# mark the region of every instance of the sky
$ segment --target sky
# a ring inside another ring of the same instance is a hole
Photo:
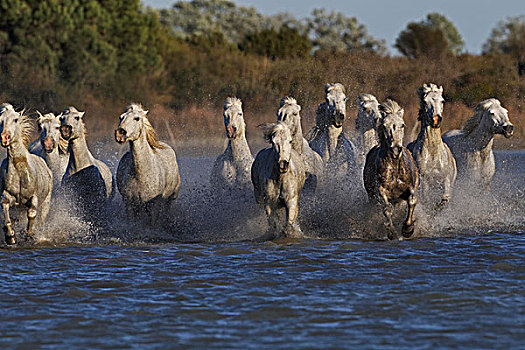
[[[525,14],[525,0],[384,0],[333,0],[329,1],[299,0],[232,0],[237,4],[243,6],[253,6],[260,12],[267,15],[271,15],[281,12],[288,12],[300,18],[305,17],[315,8],[323,7],[329,10],[339,11],[348,16],[356,17],[358,21],[366,26],[370,34],[379,39],[386,39],[389,50],[393,53],[397,51],[392,47],[398,35],[406,26],[408,22],[423,20],[429,12],[438,12],[444,15],[457,27],[465,42],[467,51],[476,54],[481,52],[483,44],[499,21],[506,18]],[[172,0],[141,0],[145,5],[160,8],[169,7],[176,1]]]

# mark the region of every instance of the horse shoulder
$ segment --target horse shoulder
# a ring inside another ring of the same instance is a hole
[[[130,151],[127,151],[121,158],[117,167],[116,178],[116,180],[119,191],[123,191],[126,181],[129,175],[130,170],[132,165],[132,156]]]
[[[96,159],[94,159],[94,164],[98,169],[103,179],[106,186],[106,190],[107,198],[108,198],[112,195],[113,177],[111,171],[108,166],[107,164],[100,160]]]

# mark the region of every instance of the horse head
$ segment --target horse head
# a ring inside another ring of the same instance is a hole
[[[27,117],[23,115],[23,111],[19,112],[15,111],[12,105],[8,103],[0,104],[0,127],[1,143],[4,148],[6,148],[13,144],[22,140],[25,146],[27,146],[32,129],[31,120]]]
[[[494,134],[499,134],[503,135],[507,138],[513,137],[514,127],[510,121],[508,115],[508,110],[502,106],[499,100],[493,98],[481,102],[474,109],[475,113],[482,113],[479,122],[479,127],[490,131]]]
[[[223,115],[226,134],[229,139],[234,139],[242,136],[245,130],[245,124],[243,116],[242,105],[242,101],[235,97],[228,97],[225,101]]]
[[[76,108],[72,106],[68,106],[60,113],[58,117],[60,121],[60,132],[62,137],[66,140],[73,140],[78,138],[85,134],[85,127],[82,118],[85,112],[79,112]]]
[[[50,153],[60,144],[61,135],[60,134],[60,122],[59,118],[52,113],[48,113],[43,115],[37,110],[38,117],[37,122],[40,135],[39,139],[43,148],[45,152]]]
[[[292,153],[292,136],[290,131],[286,124],[282,122],[278,122],[273,124],[269,124],[264,127],[264,136],[267,142],[269,142],[272,146],[274,157],[274,161],[277,165],[280,173],[283,174],[288,172]]]
[[[359,107],[358,114],[356,122],[356,128],[363,133],[371,129],[377,130],[380,124],[382,116],[379,110],[379,104],[376,97],[370,94],[360,94],[357,101]]]
[[[128,141],[133,141],[137,140],[140,136],[142,132],[148,111],[143,109],[141,105],[135,104],[130,104],[119,117],[119,124],[115,131],[115,138],[116,142],[120,143],[124,143]]]
[[[420,87],[417,91],[420,101],[420,107],[418,119],[422,124],[424,126],[430,126],[433,128],[439,128],[441,125],[444,99],[442,96],[443,90],[442,86],[439,87],[432,83],[427,83]]]
[[[328,110],[328,119],[326,122],[336,127],[342,127],[344,121],[346,116],[346,99],[345,90],[343,85],[339,83],[332,84],[325,84],[326,101]]]
[[[293,97],[283,97],[280,103],[280,107],[277,112],[277,121],[285,124],[290,130],[292,137],[296,135],[300,130],[302,134],[301,125],[300,113],[301,108]]]
[[[379,106],[382,117],[379,132],[379,137],[383,146],[386,150],[388,154],[394,158],[398,158],[402,152],[403,145],[404,131],[405,124],[403,119],[404,111],[398,104],[398,103],[390,99],[386,99],[388,100]]]

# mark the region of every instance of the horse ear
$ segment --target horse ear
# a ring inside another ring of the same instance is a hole
[[[399,112],[402,118],[404,115],[404,110],[402,107]]]
[[[83,112],[79,112],[80,117],[82,118],[84,116],[85,112],[84,110]]]
[[[441,85],[439,88],[440,93],[443,93],[443,88]]]
[[[144,113],[146,116],[148,114],[149,110],[145,110]]]

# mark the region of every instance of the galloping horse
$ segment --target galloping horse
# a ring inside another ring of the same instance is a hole
[[[283,232],[285,236],[295,238],[303,236],[301,230],[297,222],[300,194],[305,182],[305,168],[304,163],[299,154],[294,150],[292,145],[293,139],[290,131],[286,124],[280,122],[266,125],[264,129],[264,138],[271,146],[260,151],[257,155],[251,169],[251,175],[256,202],[263,205],[268,218],[269,228],[269,234],[274,238],[278,237],[279,210],[284,207],[286,211],[286,220]]]
[[[444,100],[442,96],[443,88],[431,83],[422,85],[418,90],[418,95],[420,99],[420,106],[418,118],[421,124],[421,128],[417,139],[410,143],[407,147],[411,152],[417,165],[421,179],[421,195],[423,202],[435,206],[440,207],[450,200],[457,173],[456,168],[456,162],[449,148],[442,140],[440,127],[442,119],[443,105]]]
[[[381,119],[381,115],[379,109],[379,104],[375,96],[364,93],[359,95],[357,100],[358,108],[358,112],[355,124],[355,129],[357,133],[356,142],[355,141],[358,164],[363,167],[365,162],[366,156],[371,149],[376,146],[379,142],[377,131],[377,129]]]
[[[480,102],[474,109],[474,114],[466,123],[463,130],[450,130],[443,135],[444,140],[450,148],[456,160],[458,169],[458,181],[464,185],[471,186],[485,190],[489,189],[495,170],[495,161],[492,149],[494,134],[500,134],[508,138],[513,136],[514,127],[508,117],[508,111],[501,104],[499,100],[492,98]]]
[[[124,202],[128,219],[145,222],[155,226],[161,216],[166,215],[171,201],[177,198],[181,183],[176,156],[174,150],[166,144],[157,140],[156,134],[147,117],[148,111],[143,109],[141,105],[135,104],[129,104],[119,118],[119,124],[115,131],[115,141],[121,144],[129,141],[130,151],[124,154],[119,163],[116,176],[117,185]]]
[[[39,138],[32,143],[29,147],[30,152],[43,158],[53,175],[53,188],[55,193],[59,186],[68,164],[69,160],[68,141],[61,137],[60,130],[60,120],[52,113],[48,113],[44,115],[37,111],[39,116],[37,120],[39,131]]]
[[[42,223],[46,218],[50,208],[53,180],[51,171],[47,166],[43,159],[28,152],[29,138],[33,129],[32,120],[21,112],[16,112],[11,104],[5,103],[0,106],[0,130],[2,147],[7,148],[7,158],[3,160],[0,168],[1,176],[1,191],[2,207],[4,215],[4,222],[5,240],[7,244],[16,244],[16,236],[12,226],[9,209],[15,206],[27,206],[27,216],[28,220],[27,235],[32,237],[34,224],[38,216],[37,223]]]
[[[310,148],[309,144],[303,136],[301,122],[300,112],[301,108],[293,97],[283,97],[280,102],[280,107],[277,112],[277,121],[286,124],[290,130],[293,139],[292,144],[293,149],[297,152],[304,161],[307,178],[305,189],[314,192],[319,184],[322,180],[324,173],[324,167],[323,162],[319,154]]]
[[[235,97],[228,97],[225,102],[223,114],[226,133],[228,140],[228,144],[225,150],[216,160],[213,167],[210,182],[214,190],[218,191],[222,193],[235,191],[239,189],[243,190],[250,186],[250,172],[253,161],[253,157],[250,150],[245,134],[245,130],[246,126],[244,121],[241,100]]]
[[[402,229],[402,236],[407,237],[413,236],[414,228],[414,210],[417,203],[417,191],[419,184],[419,178],[416,164],[408,150],[402,146],[405,125],[403,119],[404,111],[395,101],[389,99],[379,106],[382,117],[379,128],[379,134],[380,144],[372,149],[367,156],[363,173],[364,185],[370,199],[383,206],[383,212],[387,220],[386,225],[389,229],[388,239],[400,237],[394,231],[392,219],[393,205],[404,199],[408,205],[408,213]]]

